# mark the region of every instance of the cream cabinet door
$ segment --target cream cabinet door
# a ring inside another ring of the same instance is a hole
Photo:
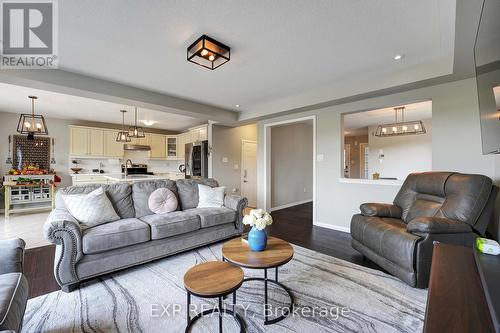
[[[184,160],[185,158],[185,144],[191,142],[189,141],[191,136],[191,135],[188,131],[188,133],[183,133],[178,135],[177,138],[177,158],[180,160]]]
[[[140,138],[136,139],[137,144],[142,145],[151,145],[151,134],[149,133],[145,133],[145,137],[144,138]]]
[[[200,133],[198,129],[194,129],[190,131],[190,141],[188,142],[196,142],[200,140]]]
[[[167,159],[176,160],[178,157],[178,136],[166,136],[166,149]]]
[[[108,157],[123,157],[124,152],[123,147],[124,142],[117,142],[116,139],[117,135],[117,131],[105,130],[104,131],[104,155]]]
[[[89,144],[88,129],[84,128],[76,127],[70,127],[70,155],[75,156],[84,156],[89,154]]]
[[[101,129],[88,129],[89,143],[89,155],[94,156],[103,156],[104,154],[104,131]]]
[[[151,134],[150,145],[151,145],[150,158],[157,158],[159,159],[166,158],[166,139],[164,135],[156,134]]]
[[[208,140],[208,127],[206,126],[199,129],[199,140],[201,141]]]

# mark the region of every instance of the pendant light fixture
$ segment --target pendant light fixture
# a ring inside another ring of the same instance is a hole
[[[117,133],[116,142],[130,142],[131,140],[128,132],[125,128],[125,120],[124,122],[125,113],[128,111],[124,110],[120,110],[120,111],[122,114],[122,130]]]
[[[413,121],[405,121],[405,107],[394,107],[395,115],[395,123],[390,124],[378,125],[378,126],[374,136],[381,137],[399,136],[406,135],[412,135],[425,134],[426,132],[425,126],[421,120]]]
[[[129,132],[128,136],[131,138],[145,138],[145,134],[143,128],[138,126],[137,121],[137,107],[135,107],[135,117],[134,126],[129,128]]]
[[[34,109],[35,100],[39,97],[33,96],[28,96],[29,99],[31,99],[31,107],[32,111],[31,114],[21,114],[19,120],[17,128],[17,132],[21,134],[27,134],[28,140],[33,140],[35,135],[48,135],[48,130],[45,121],[44,117],[41,115],[36,115]]]

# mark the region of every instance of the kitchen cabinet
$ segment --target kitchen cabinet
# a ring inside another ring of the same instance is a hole
[[[109,130],[104,130],[104,155],[108,157],[123,157],[124,153],[124,151],[123,147],[124,143],[122,142],[117,142],[116,139],[117,135],[117,131]]]
[[[75,156],[87,156],[89,151],[88,146],[89,142],[88,135],[88,129],[80,127],[70,127],[70,155]]]
[[[184,160],[185,156],[185,144],[191,142],[191,133],[187,132],[188,133],[182,133],[177,136],[177,156],[179,160]]]
[[[167,159],[171,160],[175,160],[178,159],[178,136],[176,135],[168,135],[165,140],[166,144],[166,155]]]
[[[150,139],[150,148],[151,146],[150,154],[150,158],[157,159],[165,159],[167,156],[167,140],[169,139],[166,139],[165,135],[157,134],[151,134]]]
[[[103,156],[104,154],[104,130],[100,129],[88,129],[88,137],[89,141],[88,148],[88,155],[93,156]]]
[[[99,174],[72,174],[72,185],[76,185],[95,184],[108,184],[108,178],[106,178],[106,176]]]
[[[208,125],[204,125],[199,127],[191,128],[189,131],[190,137],[190,141],[187,142],[194,142],[208,140]]]
[[[202,141],[208,140],[208,126],[205,126],[199,129],[199,140]]]

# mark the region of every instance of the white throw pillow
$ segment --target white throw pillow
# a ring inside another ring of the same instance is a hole
[[[199,196],[199,202],[197,208],[218,207],[222,207],[224,204],[225,187],[217,187],[213,188],[206,185],[198,184]]]
[[[156,214],[166,214],[171,212],[176,211],[178,204],[177,198],[174,192],[167,188],[159,188],[153,191],[149,197],[148,202],[149,209]]]
[[[61,195],[67,209],[73,217],[86,226],[91,227],[120,219],[113,207],[111,202],[105,193],[102,187],[101,187],[87,194],[71,194]]]

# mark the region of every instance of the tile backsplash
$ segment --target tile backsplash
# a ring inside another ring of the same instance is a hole
[[[81,173],[91,173],[93,169],[98,169],[102,164],[102,170],[107,173],[121,173],[121,164],[124,164],[127,159],[129,159],[135,164],[148,164],[148,171],[156,173],[172,172],[177,172],[180,165],[185,163],[180,160],[164,161],[166,160],[152,160],[148,159],[148,152],[144,151],[126,151],[124,155],[123,159],[115,158],[117,159],[78,159],[78,166],[82,168]],[[72,167],[71,160],[70,158],[69,163],[70,167]]]

